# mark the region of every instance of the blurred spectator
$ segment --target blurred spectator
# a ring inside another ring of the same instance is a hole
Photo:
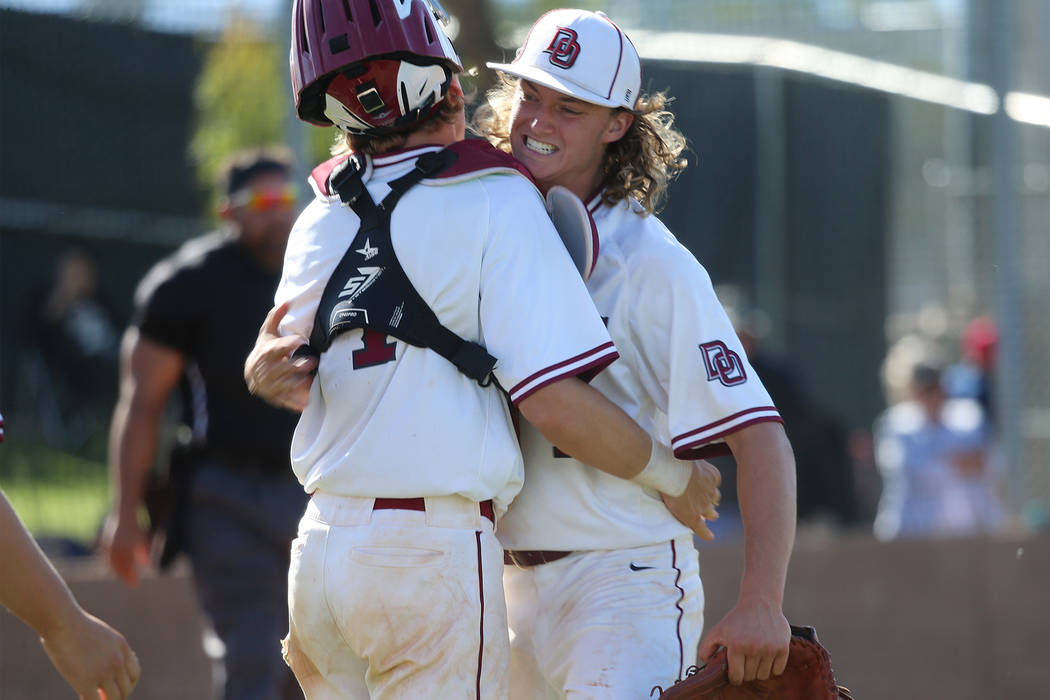
[[[979,316],[970,321],[964,330],[961,341],[962,360],[947,369],[945,375],[945,386],[950,396],[975,399],[980,403],[990,421],[994,423],[993,398],[993,384],[998,334],[995,322],[989,316]]]
[[[127,585],[135,585],[149,560],[149,537],[139,518],[158,445],[158,433],[170,395],[181,385],[187,440],[172,453],[170,503],[162,565],[184,550],[192,562],[194,582],[210,630],[204,648],[213,661],[216,696],[228,700],[273,700],[303,696],[280,655],[280,640],[288,629],[287,582],[291,543],[308,498],[290,469],[290,441],[297,417],[250,395],[243,379],[243,364],[275,295],[296,202],[289,155],[285,149],[244,152],[233,157],[220,175],[224,229],[188,242],[172,255],[156,264],[140,283],[135,296],[135,316],[122,341],[120,395],[112,417],[110,460],[114,502],[101,539],[112,569]]]
[[[797,482],[797,516],[800,523],[818,524],[829,523],[839,527],[850,527],[860,523],[860,514],[854,489],[853,474],[845,428],[840,422],[817,406],[804,390],[798,374],[788,360],[769,350],[763,343],[768,334],[769,321],[764,312],[756,309],[742,310],[739,293],[730,287],[720,286],[718,293],[730,316],[749,361],[764,384],[785,422],[785,428],[796,458]],[[735,469],[723,459],[716,464],[723,473],[723,493],[735,503]],[[717,521],[711,525],[717,531],[719,525]]]
[[[94,258],[81,248],[72,247],[63,252],[56,263],[50,288],[38,295],[24,313],[27,339],[23,362],[38,423],[45,439],[49,444],[78,451],[94,437],[103,435],[108,411],[113,402],[117,362],[117,333],[109,313],[97,297],[97,266]]]
[[[885,540],[901,537],[949,536],[996,530],[1003,516],[993,470],[988,465],[989,438],[988,423],[981,405],[974,399],[949,398],[942,387],[942,369],[937,360],[920,360],[912,365],[907,398],[894,404],[877,419],[874,428],[876,462],[883,480],[883,489],[874,526],[876,537]]]

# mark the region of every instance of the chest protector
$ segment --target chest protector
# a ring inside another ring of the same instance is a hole
[[[353,155],[334,169],[327,182],[344,204],[350,206],[361,220],[360,228],[326,285],[315,318],[310,339],[311,350],[318,354],[325,352],[338,334],[357,328],[372,329],[418,347],[430,348],[451,362],[462,373],[484,386],[491,382],[491,373],[497,361],[481,345],[463,339],[440,323],[436,315],[412,285],[395,254],[391,241],[390,223],[393,210],[403,194],[424,178],[432,178],[454,165],[459,157],[455,151],[447,149],[421,155],[411,172],[389,183],[391,192],[378,204],[372,199],[363,182],[364,164]]]

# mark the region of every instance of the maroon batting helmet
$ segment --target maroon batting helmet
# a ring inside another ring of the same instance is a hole
[[[333,124],[351,133],[378,134],[400,131],[429,118],[437,111],[450,86],[452,75],[462,70],[461,61],[442,27],[448,19],[438,0],[294,0],[290,65],[297,112],[301,120],[324,126]]]

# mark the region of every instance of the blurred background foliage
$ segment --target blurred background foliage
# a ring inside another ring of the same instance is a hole
[[[194,93],[194,100],[197,118],[189,150],[199,165],[200,178],[205,182],[212,182],[222,161],[232,153],[262,143],[278,143],[284,139],[284,118],[287,112],[287,96],[279,90],[285,79],[287,58],[280,52],[280,47],[266,37],[259,25],[249,18],[235,13],[231,17],[218,40],[206,50]]]

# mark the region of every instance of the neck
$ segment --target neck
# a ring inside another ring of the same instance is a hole
[[[409,134],[402,148],[413,148],[430,145],[447,146],[462,139],[456,135],[455,124],[438,121],[433,128],[420,129]]]
[[[243,257],[251,264],[268,273],[279,273],[283,266],[283,247],[279,248],[274,246],[252,245],[236,231],[234,237],[238,249]]]

